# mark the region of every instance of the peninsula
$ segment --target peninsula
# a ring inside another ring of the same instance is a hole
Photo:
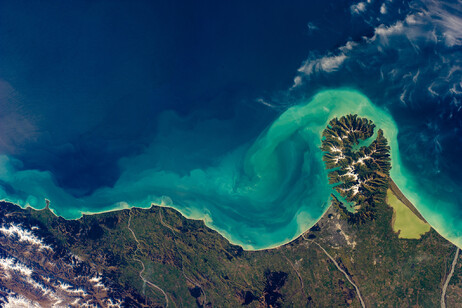
[[[332,119],[322,134],[322,144],[321,149],[324,153],[323,160],[328,170],[329,183],[333,185],[338,195],[333,195],[334,205],[338,206],[349,222],[361,224],[376,217],[374,208],[376,204],[385,200],[389,181],[389,172],[391,168],[390,157],[390,148],[382,130],[378,129],[376,139],[369,141],[374,134],[375,124],[370,120],[351,114],[341,117]]]

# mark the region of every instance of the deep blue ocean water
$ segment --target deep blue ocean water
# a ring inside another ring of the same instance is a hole
[[[382,124],[396,134],[393,175],[400,187],[435,228],[455,243],[462,245],[462,117],[461,113],[462,75],[462,5],[456,1],[296,1],[289,4],[273,1],[247,1],[190,3],[185,1],[70,1],[60,2],[0,1],[0,198],[24,205],[42,208],[47,197],[55,214],[77,219],[81,214],[132,206],[149,207],[152,202],[175,207],[190,217],[201,218],[228,238],[248,249],[271,247],[290,240],[314,224],[326,208],[330,191],[320,159],[318,134],[328,115],[359,110],[354,101],[372,101],[371,118],[382,112],[392,120]],[[309,103],[317,92],[341,88],[353,93],[353,101],[339,99],[336,92],[323,103]]]

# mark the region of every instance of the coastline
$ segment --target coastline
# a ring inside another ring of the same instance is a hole
[[[244,250],[250,252],[264,251],[269,250],[278,249],[297,240],[307,232],[322,219],[331,206],[331,205],[328,206],[318,220],[315,221],[313,225],[307,228],[294,237],[283,242],[269,247],[254,249],[256,248],[249,248],[249,246],[244,244],[238,243],[230,239],[230,235],[210,224],[209,223],[213,221],[208,217],[199,218],[187,215],[180,210],[172,206],[161,203],[161,204],[152,202],[149,207],[131,206],[125,204],[118,208],[97,212],[81,212],[81,216],[77,218],[68,219],[56,214],[50,205],[50,201],[45,198],[46,204],[42,209],[38,209],[30,205],[22,206],[18,203],[3,199],[0,202],[8,203],[17,206],[22,209],[25,210],[29,208],[35,211],[48,211],[57,218],[61,218],[67,221],[77,221],[81,219],[85,216],[90,216],[99,215],[112,212],[119,212],[126,210],[130,211],[131,209],[148,210],[154,207],[171,209],[181,214],[185,219],[199,221],[203,222],[205,226],[216,232],[232,245],[239,246]]]
[[[315,221],[313,225],[307,228],[304,231],[300,230],[298,235],[281,243],[271,246],[257,249],[251,248],[247,245],[235,242],[231,238],[227,233],[210,224],[211,220],[206,217],[199,218],[187,215],[180,210],[172,206],[163,203],[159,204],[153,202],[147,207],[131,206],[125,204],[117,208],[99,212],[81,212],[81,216],[79,218],[71,219],[67,219],[56,214],[50,206],[50,201],[45,198],[46,206],[41,209],[36,209],[30,205],[23,207],[19,204],[5,200],[1,200],[1,201],[10,203],[18,206],[23,209],[31,208],[37,211],[42,211],[47,210],[57,217],[60,217],[68,221],[79,220],[88,215],[97,215],[109,212],[114,212],[128,210],[134,208],[142,210],[147,210],[153,207],[163,207],[170,208],[178,212],[187,219],[201,221],[208,227],[215,231],[228,241],[230,244],[238,246],[247,251],[261,251],[278,249],[297,240],[301,237],[320,221],[332,206],[332,204],[326,207],[322,215]],[[423,217],[417,209],[406,197],[401,191],[395,182],[389,177],[389,188],[397,198],[411,210],[418,218],[427,223],[428,223]]]
[[[417,209],[407,198],[401,191],[394,181],[393,181],[391,177],[390,178],[389,183],[389,187],[390,189],[397,198],[405,205],[420,219],[426,223],[428,223],[425,219]]]
[[[250,247],[247,245],[235,242],[231,238],[227,233],[213,226],[213,221],[207,217],[192,217],[195,215],[187,215],[180,210],[163,202],[160,204],[152,202],[149,207],[130,206],[125,203],[118,208],[108,210],[99,212],[81,212],[81,217],[73,219],[68,219],[56,214],[50,206],[49,200],[45,198],[46,206],[41,209],[37,209],[29,205],[23,207],[17,203],[5,200],[1,200],[1,201],[15,205],[23,209],[30,208],[36,211],[45,211],[47,210],[55,216],[65,219],[66,221],[79,220],[86,216],[98,215],[110,212],[115,212],[127,210],[129,211],[134,208],[141,210],[148,210],[154,207],[164,208],[169,208],[177,212],[187,219],[203,222],[205,226],[216,232],[227,241],[231,244],[240,247],[244,250],[250,252],[254,252],[279,249],[296,241],[310,231],[311,228],[321,221],[332,206],[332,204],[326,207],[323,213],[311,226],[302,228],[306,230],[299,230],[299,234],[278,244],[268,247],[255,249]],[[396,197],[406,206],[420,219],[426,223],[428,223],[423,217],[417,209],[401,191],[395,182],[394,182],[390,176],[389,181],[389,188]],[[433,226],[429,224],[431,228],[435,230]],[[453,244],[457,246],[454,242],[450,241]]]
[[[264,298],[266,284],[274,285],[275,278],[287,277],[287,285],[278,289],[288,303],[294,302],[296,306],[305,306],[309,295],[321,307],[336,307],[348,302],[356,302],[352,284],[346,281],[348,277],[356,284],[366,304],[389,305],[395,302],[397,307],[408,306],[409,302],[424,298],[430,299],[427,306],[432,306],[441,297],[441,275],[445,275],[449,256],[453,255],[454,246],[433,231],[419,241],[402,240],[389,233],[390,209],[380,202],[378,219],[358,228],[351,225],[332,207],[315,226],[301,237],[278,249],[258,251],[244,251],[241,247],[233,245],[217,232],[204,226],[203,222],[196,220],[186,220],[180,212],[172,208],[163,209],[153,205],[150,210],[137,209],[87,216],[77,221],[58,219],[49,211],[35,211],[30,207],[26,213],[18,207],[8,203],[2,206],[7,229],[10,223],[21,224],[35,236],[50,235],[50,243],[55,237],[71,252],[94,265],[110,279],[132,286],[141,294],[150,287],[143,289],[144,278],[163,289],[173,304],[179,296],[190,298],[192,307],[197,298],[202,302],[209,298],[216,305],[228,306],[220,301],[226,293],[228,297],[224,300],[232,306],[241,306],[247,297],[257,301]],[[387,295],[377,283],[381,278],[386,285],[395,285],[403,287],[406,297],[392,289],[387,289]],[[401,271],[395,275],[388,274],[396,267],[396,261],[404,258],[416,262],[403,262]],[[154,288],[145,294],[152,300],[160,302],[161,294]],[[141,279],[139,273],[144,266],[134,258],[142,260],[149,273],[143,271]],[[332,267],[328,255],[335,259],[340,267]],[[332,291],[332,285],[337,286],[338,278],[345,282]],[[453,303],[454,296],[448,292],[448,303]],[[421,288],[421,280],[428,281],[427,288]],[[194,290],[197,297],[191,298],[189,290]],[[415,279],[405,279],[413,272]],[[219,275],[206,275],[211,272],[221,273]],[[136,241],[130,228],[135,234],[140,243]],[[237,280],[247,284],[234,284]],[[44,230],[36,233],[37,227]],[[407,291],[411,288],[420,292]],[[429,257],[421,259],[422,254]],[[133,251],[139,247],[138,253]]]
[[[267,153],[260,148],[273,145],[273,135],[280,141],[280,132],[295,131],[303,127],[307,132],[307,139],[313,148],[319,148],[322,139],[311,140],[312,134],[319,136],[331,118],[354,112],[359,115],[373,120],[377,127],[383,128],[384,136],[390,141],[392,164],[394,168],[390,171],[397,173],[394,179],[401,185],[400,177],[407,178],[400,175],[399,155],[397,141],[397,128],[389,114],[385,111],[373,105],[366,97],[356,90],[344,89],[338,90],[327,90],[319,92],[307,102],[293,106],[280,115],[273,123],[253,144],[254,150],[249,152],[259,158],[267,158]],[[319,185],[314,188],[310,186],[310,191],[304,197],[305,203],[302,208],[298,206],[292,210],[286,220],[294,225],[286,228],[287,232],[278,231],[267,234],[265,240],[261,240],[265,235],[256,228],[252,229],[252,222],[246,225],[247,229],[234,236],[232,230],[222,218],[226,216],[216,218],[215,214],[224,215],[218,207],[210,213],[203,204],[208,200],[199,200],[190,207],[176,206],[170,202],[161,205],[172,207],[188,219],[203,220],[207,226],[217,231],[232,243],[251,251],[277,248],[294,240],[319,221],[330,205],[326,205],[321,209],[315,209],[315,202],[328,200],[327,192],[332,192],[326,183],[326,187]],[[70,220],[76,220],[85,215],[91,215],[135,207],[146,208],[161,203],[163,197],[155,197],[151,196],[143,197],[144,191],[139,199],[129,198],[125,201],[115,203],[111,206],[103,206],[107,200],[119,200],[120,196],[112,197],[112,190],[104,191],[103,197],[94,197],[100,202],[99,208],[103,210],[92,211],[84,206],[87,201],[90,205],[93,197],[84,200],[60,198],[60,203],[65,205],[66,212],[55,212],[59,216],[68,213],[72,214]],[[415,200],[414,195],[408,192],[405,185],[401,187],[408,197],[406,197],[392,180],[391,188],[395,195],[419,217],[423,218],[409,200]],[[5,196],[6,201],[11,201],[24,207],[41,208],[41,202],[36,201],[42,199],[31,194],[32,205],[28,204],[28,198],[24,201],[12,200]],[[248,197],[257,204],[262,197],[261,192],[250,194],[244,190],[244,197]],[[268,172],[264,163],[257,166],[251,165],[253,172]],[[52,195],[47,195],[52,201],[49,209],[54,212],[55,203]],[[275,183],[271,180],[261,186],[266,189]],[[320,170],[325,168],[324,163],[320,160],[312,164],[319,164]],[[267,216],[270,223],[273,219],[274,211],[270,211]],[[238,221],[235,229],[242,228],[242,223]],[[282,194],[290,194],[295,190],[289,189]],[[325,187],[326,197],[320,196]],[[277,206],[282,207],[286,205],[278,202]],[[312,208],[316,215],[310,215]],[[140,193],[135,189],[133,195]],[[414,187],[413,192],[419,191]],[[266,208],[263,203],[262,210]],[[73,206],[76,201],[78,206]],[[302,191],[302,185],[298,191]]]
[[[249,245],[233,241],[231,236],[226,232],[215,227],[212,220],[208,216],[198,217],[194,215],[188,215],[176,208],[163,202],[159,204],[151,201],[150,206],[145,207],[135,206],[131,206],[126,203],[122,203],[118,208],[97,212],[82,212],[80,217],[72,219],[67,219],[55,213],[50,205],[50,201],[45,198],[45,207],[38,209],[30,205],[24,207],[17,203],[2,199],[1,201],[13,204],[23,209],[30,208],[37,211],[47,210],[57,217],[60,217],[68,221],[78,220],[87,215],[97,215],[112,212],[127,210],[134,208],[142,210],[147,210],[153,207],[165,207],[170,208],[178,212],[187,219],[202,221],[204,225],[215,231],[228,241],[230,244],[238,246],[247,251],[261,251],[278,249],[297,240],[301,237],[320,221],[332,206],[331,204],[328,205],[318,219],[311,226],[306,226],[306,225],[299,229],[298,234],[281,242],[274,245],[263,248],[254,248]],[[404,204],[420,219],[426,223],[428,223],[409,199],[405,196],[390,176],[389,178],[389,188],[396,197]],[[435,229],[431,224],[431,229]],[[454,242],[450,241],[451,243],[456,244]]]

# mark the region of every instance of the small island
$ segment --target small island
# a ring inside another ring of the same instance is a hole
[[[390,151],[387,140],[383,135],[383,131],[379,128],[376,138],[368,144],[367,143],[374,134],[375,124],[370,120],[351,114],[341,117],[332,119],[322,134],[322,144],[321,149],[324,153],[323,160],[328,170],[329,183],[334,185],[334,189],[339,195],[333,194],[333,205],[338,208],[344,217],[352,224],[362,224],[369,220],[375,219],[375,212],[374,208],[377,203],[385,201],[387,189],[389,185],[389,172],[391,168]]]

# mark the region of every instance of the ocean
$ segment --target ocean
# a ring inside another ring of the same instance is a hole
[[[83,214],[133,207],[150,207],[153,203],[176,208],[187,217],[201,219],[232,242],[250,250],[274,247],[292,240],[316,223],[327,208],[331,191],[321,158],[320,133],[331,117],[352,113],[368,117],[385,132],[392,149],[392,178],[432,226],[446,238],[462,248],[462,105],[462,5],[457,1],[430,1],[337,1],[253,2],[235,1],[231,3],[171,1],[75,1],[40,3],[0,1],[0,199],[35,208],[43,208],[47,198],[54,213],[68,219],[78,218]]]

